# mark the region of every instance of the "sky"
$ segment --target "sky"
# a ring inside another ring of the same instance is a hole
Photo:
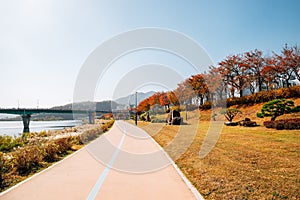
[[[207,53],[215,65],[227,56],[260,48],[267,55],[272,55],[272,51],[279,53],[285,44],[299,46],[300,40],[300,0],[254,0],[250,1],[242,0],[209,0],[182,1],[162,0],[64,0],[12,0],[8,1],[0,0],[0,107],[5,108],[18,107],[41,107],[45,108],[73,102],[74,88],[81,69],[88,57],[97,47],[116,35],[135,29],[147,27],[153,27],[177,31],[189,37],[199,44]],[[95,90],[93,100],[98,101],[118,97],[126,94],[120,93],[114,97],[114,92],[121,79],[136,66],[146,65],[150,63],[164,64],[178,70],[183,79],[195,73],[184,60],[163,52],[153,52],[146,50],[124,56],[111,65],[107,71],[98,82],[99,88]],[[151,88],[151,85],[137,86],[131,92],[135,90],[144,91],[155,89],[159,90],[176,88],[176,83],[167,87],[161,86]]]

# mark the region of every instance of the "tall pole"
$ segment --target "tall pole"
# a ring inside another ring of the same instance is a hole
[[[136,107],[135,112],[135,124],[137,127],[137,91],[135,94],[135,109]]]
[[[186,103],[185,111],[186,117],[186,122],[188,120],[187,111],[187,109],[188,103]]]

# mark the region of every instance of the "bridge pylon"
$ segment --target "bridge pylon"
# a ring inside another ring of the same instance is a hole
[[[96,112],[89,110],[88,115],[89,113],[89,124],[94,124],[95,122],[95,118]]]
[[[22,117],[24,129],[23,127],[23,133],[31,132],[30,131],[29,127],[31,115],[29,114],[23,114]]]

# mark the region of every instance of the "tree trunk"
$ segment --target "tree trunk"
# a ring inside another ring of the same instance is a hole
[[[231,90],[231,97],[234,98],[234,92],[235,92],[233,88]]]
[[[240,90],[240,97],[243,97],[243,90]]]
[[[274,114],[271,118],[271,121],[275,121],[275,120],[277,117],[278,116]]]
[[[203,104],[204,99],[203,96],[200,96],[200,105],[204,105]]]
[[[259,78],[258,85],[259,89],[258,87],[260,93],[262,90],[262,82]]]

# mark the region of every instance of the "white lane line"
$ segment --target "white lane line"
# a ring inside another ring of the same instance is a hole
[[[126,134],[126,127],[124,126],[121,140],[120,141],[117,148],[114,153],[109,163],[108,163],[100,176],[97,181],[93,188],[89,194],[87,198],[87,200],[94,200],[96,197],[108,174],[117,156],[118,155],[121,148],[124,142]]]

